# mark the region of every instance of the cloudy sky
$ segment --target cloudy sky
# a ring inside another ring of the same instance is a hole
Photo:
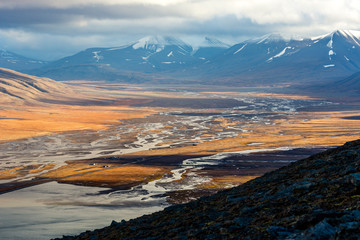
[[[75,53],[88,47],[119,46],[147,35],[168,35],[180,37],[187,41],[198,41],[199,37],[211,36],[232,44],[250,38],[258,37],[267,33],[274,32],[305,36],[320,35],[338,29],[349,29],[360,30],[360,1],[356,0],[60,0],[0,0],[0,48],[15,52],[30,57],[41,59],[52,60]]]

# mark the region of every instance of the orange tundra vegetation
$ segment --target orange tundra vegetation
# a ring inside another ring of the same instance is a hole
[[[119,165],[105,165],[101,164],[89,166],[87,163],[75,163],[74,163],[61,167],[55,171],[48,172],[39,176],[41,178],[47,178],[52,180],[56,180],[59,182],[90,186],[115,187],[129,187],[137,185],[143,182],[151,181],[162,177],[166,173],[170,171],[169,167],[152,166],[130,165],[123,166]]]
[[[140,108],[135,109],[127,106],[76,106],[52,105],[51,107],[33,106],[20,109],[8,109],[0,110],[0,142],[2,142],[31,137],[48,135],[65,131],[82,130],[102,130],[116,123],[120,123],[121,119],[142,118],[157,113],[155,110]]]

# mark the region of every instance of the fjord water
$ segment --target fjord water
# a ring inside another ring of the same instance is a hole
[[[124,192],[124,196],[114,198],[105,193],[101,192],[107,189],[101,188],[77,186],[52,182],[0,195],[0,200],[1,204],[0,209],[1,214],[0,223],[0,227],[1,239],[23,240],[39,240],[60,237],[64,234],[73,235],[83,231],[98,228],[110,224],[111,220],[119,221],[123,219],[127,220],[157,211],[162,210],[166,205],[163,199],[155,199],[147,201],[140,201],[141,197],[137,199],[137,192]],[[133,199],[128,197],[133,194]]]

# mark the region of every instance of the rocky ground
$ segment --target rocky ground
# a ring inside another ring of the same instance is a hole
[[[343,146],[320,153],[296,162],[234,188],[222,191],[214,195],[181,205],[175,205],[167,208],[163,211],[128,221],[117,222],[113,221],[111,226],[93,231],[88,231],[74,237],[63,237],[63,239],[201,239],[360,239],[360,140],[347,143]]]

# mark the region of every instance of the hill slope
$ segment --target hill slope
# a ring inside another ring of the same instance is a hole
[[[63,84],[50,79],[45,78],[41,78],[29,75],[20,73],[15,71],[3,68],[0,68],[0,104],[36,104],[46,100],[47,99],[59,99],[59,100],[73,96],[73,90],[69,87]]]
[[[234,188],[220,192],[210,197],[205,197],[187,204],[174,206],[167,208],[163,211],[125,222],[118,223],[113,221],[111,226],[91,232],[86,232],[76,237],[66,237],[62,239],[356,239],[360,234],[360,140],[347,143],[341,147],[317,154],[272,172]]]

